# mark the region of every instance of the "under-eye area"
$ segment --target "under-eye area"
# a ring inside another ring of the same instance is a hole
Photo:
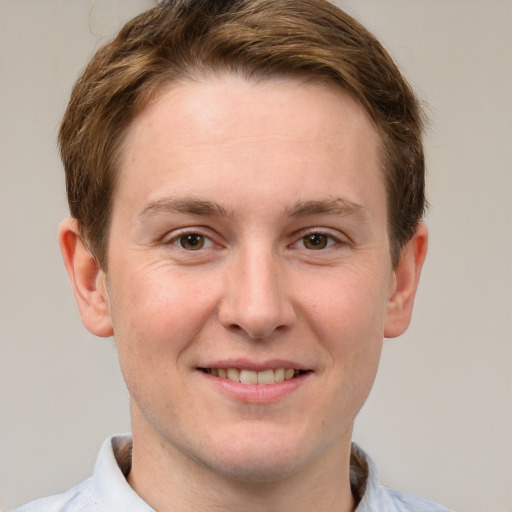
[[[259,371],[235,368],[199,368],[199,370],[212,376],[244,384],[272,384],[285,381],[310,373],[310,370],[302,370],[290,368],[284,368],[268,369]]]

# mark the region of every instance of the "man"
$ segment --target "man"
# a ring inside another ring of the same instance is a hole
[[[421,113],[414,95],[381,45],[355,21],[325,0],[177,0],[166,2],[129,22],[114,40],[98,51],[74,88],[59,134],[72,218],[63,221],[59,231],[60,246],[85,326],[97,336],[114,336],[131,401],[132,436],[113,436],[102,447],[93,477],[65,493],[31,503],[21,510],[90,511],[286,510],[301,511],[445,511],[431,502],[382,488],[371,460],[351,439],[354,420],[369,393],[376,374],[383,338],[398,336],[407,328],[427,245],[427,230],[421,221],[425,203]]]

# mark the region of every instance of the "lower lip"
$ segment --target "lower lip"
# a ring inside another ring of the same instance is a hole
[[[198,370],[199,373],[220,391],[225,394],[236,400],[248,403],[272,403],[281,400],[290,395],[304,385],[311,376],[310,372],[299,375],[291,379],[276,383],[270,384],[245,384],[234,382],[226,378],[220,378],[203,372]]]

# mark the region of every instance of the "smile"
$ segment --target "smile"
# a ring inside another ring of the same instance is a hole
[[[286,368],[268,369],[260,371],[256,371],[247,369],[233,368],[199,368],[203,372],[216,377],[229,380],[233,382],[245,384],[258,384],[267,385],[282,382],[286,380],[290,380],[300,375],[307,373],[307,371],[299,370],[291,368]]]

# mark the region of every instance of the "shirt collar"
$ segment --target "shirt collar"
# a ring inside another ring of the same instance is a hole
[[[354,512],[379,512],[381,506],[386,501],[383,493],[383,489],[380,483],[377,468],[369,456],[356,443],[352,443],[350,463],[350,478],[352,491],[355,497],[359,502]]]
[[[139,497],[127,482],[126,477],[130,471],[131,461],[131,436],[126,434],[112,437],[106,440],[101,449],[95,466],[93,478],[94,498],[99,511],[103,510],[125,512],[155,512],[152,508]]]
[[[126,479],[131,467],[131,452],[132,440],[130,434],[126,434],[111,437],[104,442],[99,454],[95,467],[93,478],[94,498],[99,511],[103,510],[124,512],[128,509],[132,512],[156,512],[131,488]],[[350,467],[350,476],[352,492],[359,502],[355,512],[377,512],[375,505],[383,502],[382,488],[379,482],[377,470],[372,460],[357,444],[353,443],[351,452]]]

